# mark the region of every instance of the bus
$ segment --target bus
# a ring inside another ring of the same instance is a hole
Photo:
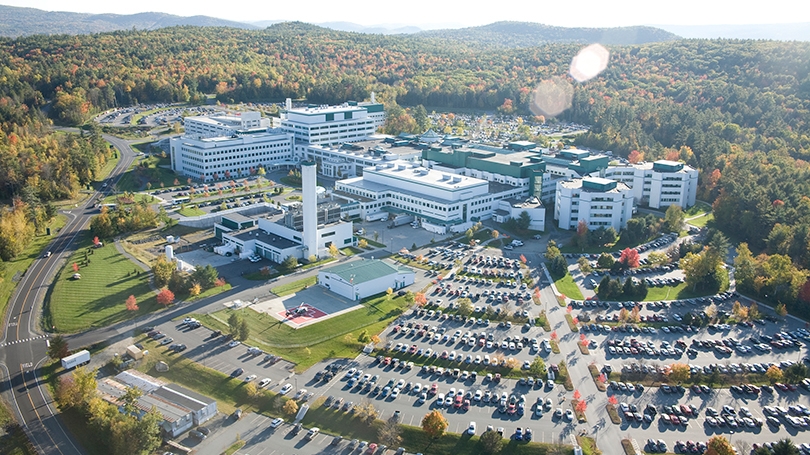
[[[190,197],[185,196],[187,197],[177,197],[173,198],[172,203],[172,205],[178,205],[187,203],[190,201]]]

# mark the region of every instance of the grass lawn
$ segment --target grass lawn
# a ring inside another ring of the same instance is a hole
[[[574,324],[573,318],[570,314],[566,314],[565,317],[567,323],[571,332],[578,332],[579,330],[576,324]]]
[[[584,298],[579,288],[575,282],[570,274],[567,274],[562,277],[555,280],[555,285],[560,293],[571,299],[579,300],[583,300]]]
[[[186,177],[179,176],[170,169],[158,166],[167,165],[171,163],[169,158],[161,158],[158,156],[147,156],[140,159],[136,159],[130,167],[122,176],[117,185],[117,191],[129,191],[133,192],[142,191],[147,189],[147,183],[151,183],[152,188],[169,187],[176,186],[175,180],[179,180],[180,184],[185,184]],[[141,169],[141,163],[147,169]]]
[[[154,196],[141,193],[134,193],[131,201],[125,199],[122,194],[112,195],[106,197],[102,199],[101,203],[106,204],[110,204],[112,203],[125,205],[129,205],[137,203],[141,201],[151,204],[157,202],[157,200]]]
[[[22,427],[17,426],[13,427],[7,426],[15,422],[11,411],[4,404],[0,406],[0,425],[6,430],[0,438],[0,453],[7,455],[37,455]]]
[[[39,258],[53,237],[42,234],[35,236],[33,240],[23,251],[19,256],[8,262],[4,262],[4,268],[0,276],[0,314],[5,314],[6,308],[10,298],[16,287],[15,275],[24,273],[30,266],[35,259]],[[48,226],[54,234],[66,224],[66,216],[59,214]]]
[[[365,330],[372,336],[379,333],[408,306],[403,297],[396,297],[389,300],[385,295],[362,302],[364,307],[297,330],[283,324],[272,316],[262,313],[257,313],[250,309],[235,310],[242,311],[250,329],[250,336],[247,344],[255,345],[273,353],[281,355],[286,359],[297,364],[296,371],[303,371],[312,365],[326,358],[355,357],[364,344],[357,341],[360,333]],[[198,315],[194,316],[211,328],[226,331],[228,318],[232,310],[226,309],[207,315]]]
[[[196,296],[190,296],[183,299],[187,302],[193,302],[225,292],[231,290],[232,286],[227,283],[222,286],[216,286],[205,291]],[[180,296],[178,296],[179,301]]]
[[[102,327],[151,312],[159,308],[155,296],[148,284],[148,275],[118,252],[114,245],[108,244],[101,248],[92,248],[92,241],[87,231],[81,237],[76,251],[56,278],[54,286],[45,299],[45,319],[47,324],[55,326],[55,331],[71,333],[93,327]],[[135,295],[139,309],[135,311],[128,311],[125,307],[125,302],[130,295]],[[76,262],[80,267],[81,279],[77,280],[72,279],[74,271],[72,266]],[[85,252],[89,250],[93,254],[88,254],[89,264],[85,263]]]
[[[368,245],[373,246],[379,248],[384,248],[387,246],[385,245],[367,237],[359,237],[359,239],[364,239],[367,241]]]
[[[695,205],[685,210],[684,213],[687,218],[703,214],[711,213],[712,209],[710,204],[698,201]]]
[[[709,213],[709,214],[692,219],[687,222],[688,224],[699,227],[705,227],[708,223],[713,221],[714,219],[713,213]]]
[[[402,445],[410,452],[428,453],[432,455],[453,455],[457,454],[474,455],[479,455],[487,453],[479,441],[480,436],[470,436],[466,434],[447,433],[437,440],[431,440],[420,427],[400,425],[403,441]],[[529,443],[516,441],[505,434],[502,443],[502,449],[499,453],[513,455],[544,455],[551,451],[551,444],[534,442]],[[566,444],[562,453],[566,455],[570,455],[574,449]],[[485,426],[479,421],[477,431],[479,435],[485,431]]]
[[[187,217],[193,217],[205,215],[207,212],[200,209],[195,206],[189,206],[182,208],[177,211],[180,215]]]
[[[305,278],[300,280],[283,285],[278,286],[271,289],[271,292],[275,294],[280,297],[292,294],[297,292],[309,286],[313,286],[317,283],[317,279],[316,275],[311,277]]]
[[[363,251],[357,248],[353,247],[350,247],[352,246],[340,249],[340,252],[345,256],[349,257],[363,252]]]
[[[242,440],[240,440],[231,445],[230,447],[223,452],[223,455],[232,455],[240,449],[246,445],[246,441]]]

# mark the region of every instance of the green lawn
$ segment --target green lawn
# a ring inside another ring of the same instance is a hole
[[[711,205],[703,202],[698,201],[695,205],[685,210],[684,213],[687,218],[689,217],[698,216],[696,215],[711,213],[712,209]]]
[[[666,300],[685,299],[710,295],[712,295],[716,292],[706,291],[701,292],[701,291],[694,292],[683,283],[673,286],[649,287],[647,295],[642,301],[655,301]],[[611,298],[610,301],[638,300],[636,298]]]
[[[371,335],[379,334],[392,320],[400,315],[408,306],[403,297],[396,297],[389,300],[384,295],[363,302],[364,307],[297,330],[281,323],[274,317],[248,309],[237,310],[243,313],[250,329],[250,336],[247,344],[254,345],[279,355],[297,364],[296,371],[303,371],[312,365],[326,358],[355,357],[363,346],[358,340],[360,333],[365,330]],[[194,315],[210,328],[226,331],[228,318],[232,310],[226,309],[207,315]]]
[[[182,208],[177,211],[180,215],[187,217],[193,217],[205,215],[207,212],[200,209],[195,206],[189,206]]]
[[[55,326],[55,331],[71,333],[94,327],[102,327],[148,313],[159,308],[155,296],[148,284],[148,274],[127,259],[110,243],[101,248],[92,248],[92,242],[88,232],[84,232],[76,250],[62,271],[58,274],[51,292],[46,296],[45,311],[45,319],[48,324]],[[128,311],[124,303],[131,294],[135,296],[139,309],[134,311]],[[77,280],[72,279],[74,272],[72,265],[78,263],[81,279]],[[86,250],[93,253],[88,255],[89,264],[84,263]]]
[[[179,184],[185,184],[186,177],[176,175],[172,170],[159,166],[172,164],[169,158],[161,158],[157,156],[147,156],[135,160],[131,166],[122,176],[117,185],[117,191],[129,191],[133,192],[142,191],[147,189],[147,183],[151,183],[153,188],[168,187],[176,186],[175,180],[179,180]],[[142,162],[147,169],[138,169]]]
[[[562,277],[555,280],[555,285],[558,291],[567,297],[571,299],[578,300],[583,300],[584,298],[579,288],[575,282],[570,274],[567,274]]]
[[[154,196],[141,193],[134,193],[132,202],[128,204],[123,204],[121,200],[124,196],[121,194],[111,195],[106,197],[102,199],[101,203],[106,204],[116,203],[117,204],[129,205],[143,201],[150,204],[157,202],[157,200]]]
[[[357,248],[353,247],[350,247],[352,246],[340,249],[341,253],[345,256],[349,257],[363,252],[362,250]]]
[[[16,287],[15,275],[24,273],[28,269],[35,259],[40,258],[53,237],[66,223],[66,217],[60,214],[48,225],[52,232],[52,236],[42,235],[37,235],[19,256],[11,261],[3,263],[4,269],[0,276],[0,315],[4,315],[10,298]]]
[[[713,212],[708,214],[688,221],[688,224],[699,227],[704,227],[710,222],[714,220]]]
[[[278,286],[271,289],[271,292],[275,294],[280,297],[292,294],[297,292],[309,286],[314,286],[317,282],[317,276],[313,276],[296,281],[283,285]]]
[[[437,440],[431,440],[420,427],[401,425],[401,434],[403,441],[403,446],[410,452],[428,453],[432,455],[454,455],[458,454],[473,455],[481,455],[487,453],[479,442],[480,436],[486,429],[484,422],[478,422],[477,435],[472,437],[466,434],[447,433]],[[502,443],[502,449],[499,453],[513,455],[545,455],[551,451],[551,445],[546,443],[530,442],[532,443],[520,442],[509,438],[510,434],[505,434]],[[574,451],[570,445],[566,445],[561,453],[565,455],[569,455]]]

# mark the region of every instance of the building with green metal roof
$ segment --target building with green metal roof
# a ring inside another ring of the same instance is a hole
[[[348,262],[324,269],[318,273],[318,284],[335,293],[351,300],[359,300],[385,292],[390,288],[396,291],[404,288],[414,283],[415,273],[412,269],[382,260],[368,259],[362,259],[356,261]]]

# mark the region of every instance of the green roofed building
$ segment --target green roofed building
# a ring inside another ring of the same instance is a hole
[[[334,266],[320,271],[318,275],[318,284],[335,293],[351,300],[358,300],[385,292],[390,288],[396,291],[404,288],[414,283],[415,273],[412,269],[394,263],[390,263],[382,260],[368,259],[363,259]]]

